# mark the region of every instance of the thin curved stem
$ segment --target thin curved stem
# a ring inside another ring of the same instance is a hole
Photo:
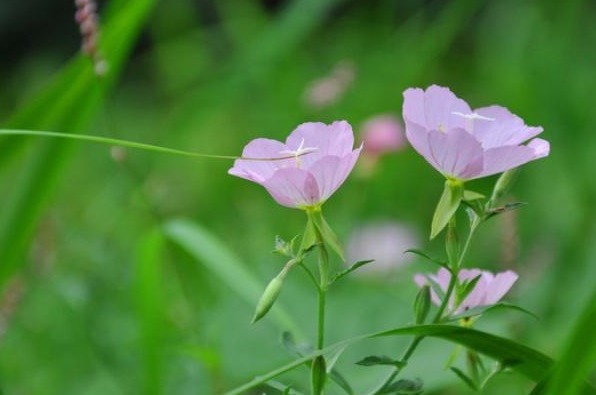
[[[115,146],[145,150],[183,156],[216,159],[238,160],[257,161],[272,161],[288,159],[292,159],[298,156],[306,155],[311,152],[307,152],[290,155],[285,155],[273,158],[260,158],[237,156],[222,155],[206,154],[174,149],[170,148],[124,140],[97,136],[44,131],[38,131],[14,129],[0,129],[0,135],[13,135],[30,136],[47,137],[71,139],[98,143]]]

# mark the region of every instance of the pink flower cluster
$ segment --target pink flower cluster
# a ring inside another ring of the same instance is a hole
[[[494,274],[488,271],[482,271],[478,269],[463,269],[459,271],[458,280],[460,284],[473,280],[478,277],[478,280],[471,292],[459,303],[455,306],[455,298],[452,294],[447,306],[450,312],[457,314],[462,313],[476,307],[492,305],[500,301],[518,279],[518,275],[512,271],[507,271]],[[429,281],[435,283],[443,292],[447,291],[448,285],[451,279],[451,274],[446,268],[441,268],[436,275],[424,275],[420,274],[416,275],[414,279],[417,285],[421,287],[425,285],[429,285]],[[431,301],[437,305],[441,305],[441,299],[431,287]]]
[[[497,174],[548,155],[550,148],[548,141],[535,137],[544,130],[540,127],[530,127],[525,125],[524,121],[501,106],[491,106],[472,110],[468,104],[454,95],[448,88],[432,85],[428,89],[410,88],[404,92],[403,116],[406,124],[406,135],[411,145],[436,169],[447,177],[462,180],[468,180]],[[530,139],[528,145],[522,144]]]

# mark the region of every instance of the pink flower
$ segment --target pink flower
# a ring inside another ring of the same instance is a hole
[[[399,120],[393,115],[385,114],[387,115],[377,115],[367,120],[362,127],[362,139],[364,143],[364,153],[374,156],[378,156],[384,153],[396,151],[404,147],[406,143],[403,132],[402,126]]]
[[[275,158],[291,156],[287,159],[263,161],[237,159],[228,173],[257,183],[265,187],[275,200],[280,204],[287,207],[305,208],[320,205],[330,197],[347,178],[360,154],[361,147],[353,150],[354,137],[351,126],[345,121],[337,121],[329,125],[313,122],[300,124],[290,135],[284,143],[274,140],[261,138],[253,140],[246,145],[243,151],[243,157],[258,158]]]
[[[527,127],[523,120],[510,112],[504,107],[492,106],[471,110],[467,103],[454,95],[448,88],[432,85],[425,91],[418,88],[407,89],[404,93],[403,115],[406,125],[406,136],[411,144],[430,164],[447,177],[458,179],[463,181],[497,174],[548,155],[550,148],[548,141],[538,138],[532,139],[543,131],[542,127]],[[528,145],[522,144],[530,139]]]
[[[488,271],[482,271],[478,269],[463,269],[459,271],[458,280],[460,284],[471,281],[477,277],[480,276],[474,288],[458,306],[454,306],[454,296],[451,297],[448,303],[449,310],[456,314],[464,312],[475,307],[493,305],[500,301],[518,279],[518,275],[512,271],[499,272],[495,275]],[[444,292],[446,292],[451,278],[451,274],[446,268],[441,268],[436,275],[427,275],[418,274],[413,278],[419,287],[429,284],[429,280],[436,284]],[[441,300],[431,287],[431,300],[437,305],[441,305]]]

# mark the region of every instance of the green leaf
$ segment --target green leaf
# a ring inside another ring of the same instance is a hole
[[[406,253],[411,253],[422,257],[426,259],[431,262],[436,264],[451,271],[447,263],[431,256],[422,250],[418,249],[408,249],[403,252]]]
[[[386,386],[379,391],[378,394],[384,394],[407,395],[415,395],[423,393],[423,383],[421,379],[418,378],[414,380],[405,379],[401,379]]]
[[[487,333],[469,328],[451,325],[432,324],[434,325],[424,325],[404,327],[361,335],[333,344],[322,350],[317,350],[312,353],[255,378],[249,382],[226,393],[226,395],[239,395],[256,386],[291,370],[320,355],[328,355],[341,348],[346,347],[367,339],[390,336],[415,336],[440,338],[476,351],[500,362],[504,366],[516,371],[535,381],[540,381],[550,372],[554,363],[552,359],[536,350],[511,340]]]
[[[83,55],[76,56],[70,64],[63,68],[50,84],[8,120],[7,127],[13,129],[25,128],[29,129],[58,130],[76,133],[86,129],[103,104],[105,98],[113,87],[123,68],[134,42],[156,1],[152,0],[117,0],[109,3],[106,11],[118,10],[103,18],[101,50],[109,64],[109,72],[100,81],[94,73],[91,61]],[[61,140],[36,141],[30,154],[31,159],[21,166],[18,179],[11,191],[4,191],[3,211],[0,217],[0,285],[27,260],[23,258],[39,217],[43,212],[61,178],[66,174],[63,170],[72,150],[72,142]],[[0,141],[0,165],[31,140],[13,136],[4,136]]]
[[[587,302],[571,333],[568,335],[560,362],[556,366],[551,381],[546,386],[548,395],[566,394],[564,395],[589,394],[596,394],[594,387],[586,383],[587,378],[596,365],[596,336],[594,336],[594,329],[596,326],[596,292],[594,292]]]
[[[184,249],[198,262],[206,267],[210,272],[250,305],[256,305],[264,287],[247,268],[246,264],[233,254],[225,244],[206,229],[188,220],[180,219],[167,222],[164,226],[165,235]],[[276,308],[270,315],[273,321],[281,331],[290,331],[298,338],[305,338],[299,327],[279,303]]]
[[[137,247],[135,263],[135,270],[134,293],[137,310],[137,316],[141,341],[140,348],[142,356],[144,393],[153,393],[152,389],[161,387],[163,358],[162,354],[164,325],[165,320],[164,297],[164,291],[161,259],[163,252],[164,238],[159,230],[155,229],[141,237]]]
[[[515,310],[521,312],[530,316],[538,320],[539,318],[536,314],[526,309],[516,305],[504,302],[501,302],[493,305],[483,306],[478,306],[467,310],[459,314],[448,317],[446,321],[454,321],[484,314],[494,310],[507,309]]]
[[[549,371],[553,365],[552,359],[537,351],[514,341],[473,329],[450,325],[440,325],[436,324],[399,328],[381,332],[371,336],[372,337],[413,335],[418,336],[429,336],[444,339],[456,343],[485,355],[498,361],[504,365],[521,373],[531,379],[537,381],[541,380]]]
[[[451,366],[449,369],[454,373],[467,385],[474,391],[478,391],[479,389],[478,385],[464,372],[460,369],[456,367]]]
[[[400,368],[405,367],[406,363],[402,361],[393,359],[389,357],[385,356],[368,356],[355,363],[362,366],[370,366],[383,365],[394,366]]]
[[[359,261],[353,264],[349,267],[337,273],[331,278],[330,283],[331,284],[340,279],[346,275],[350,273],[367,264],[374,262],[374,259],[370,259],[372,260],[367,260]]]
[[[493,217],[500,214],[515,210],[524,206],[528,204],[524,202],[514,202],[512,203],[508,203],[503,206],[493,208],[488,210],[486,214],[486,219]]]
[[[430,239],[434,239],[447,225],[459,206],[463,197],[464,189],[463,183],[461,181],[453,180],[447,180],[442,194],[435,211],[432,222]]]

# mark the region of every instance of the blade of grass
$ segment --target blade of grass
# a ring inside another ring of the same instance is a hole
[[[156,0],[137,0],[127,1],[121,0],[110,3],[114,10],[112,18],[106,18],[107,22],[103,27],[101,49],[109,64],[109,71],[100,81],[94,74],[91,63],[88,59],[79,56],[57,76],[51,85],[32,100],[30,104],[15,114],[8,123],[11,128],[56,129],[75,133],[85,128],[100,108],[106,95],[113,85],[120,73],[134,41]],[[36,141],[36,147],[31,153],[31,159],[24,165],[19,179],[14,187],[5,193],[4,214],[0,219],[0,286],[22,264],[28,243],[33,234],[37,220],[51,196],[59,180],[71,150],[72,142],[66,140]],[[12,138],[0,140],[0,157],[9,157],[11,152],[16,152],[23,139]]]
[[[233,291],[248,303],[251,307],[247,316],[247,322],[253,312],[252,308],[256,305],[265,287],[247,268],[245,264],[217,238],[207,230],[190,221],[182,219],[168,221],[164,226],[165,235],[189,252],[194,258],[208,269]],[[290,331],[297,339],[304,339],[302,332],[298,326],[278,302],[273,308],[269,314],[275,324],[283,331]]]
[[[134,295],[137,307],[142,361],[144,367],[143,382],[143,394],[160,394],[162,377],[162,339],[164,325],[163,318],[164,314],[161,258],[164,242],[163,236],[158,229],[154,229],[143,237],[139,242],[137,249],[134,288]]]

